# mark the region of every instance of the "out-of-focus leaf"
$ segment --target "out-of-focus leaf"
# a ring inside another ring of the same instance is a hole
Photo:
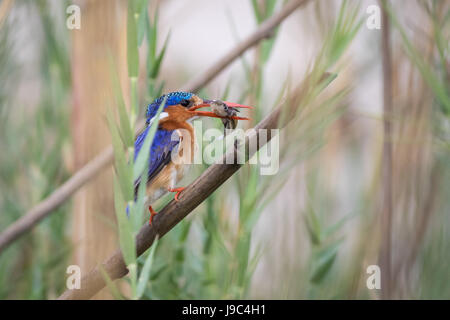
[[[135,21],[137,26],[137,41],[138,47],[141,45],[145,35],[146,31],[146,18],[147,14],[148,0],[134,0],[133,8]]]
[[[159,72],[161,66],[162,60],[163,60],[170,36],[170,31],[168,35],[169,36],[167,36],[162,49],[160,53],[154,62],[151,73],[150,72],[150,77],[154,79],[155,78],[156,78]]]
[[[116,170],[119,180],[120,187],[125,197],[126,201],[132,201],[133,195],[131,188],[133,184],[132,177],[132,173],[131,166],[128,166],[125,156],[125,152],[121,143],[120,138],[117,127],[113,119],[114,119],[110,109],[107,109],[107,119],[111,134],[112,142],[115,158]]]
[[[232,78],[230,77],[227,82],[226,86],[223,93],[221,97],[221,100],[225,101],[228,100],[229,93],[230,91],[230,87],[232,82]]]
[[[336,222],[336,223],[329,227],[324,230],[324,237],[326,238],[332,235],[343,227],[345,223],[356,215],[355,213],[351,213],[346,215]]]
[[[276,3],[277,5],[277,0],[270,0],[266,1],[266,3],[267,8],[266,11],[266,18],[272,16],[273,12],[274,14]]]
[[[317,256],[317,266],[315,270],[310,279],[311,283],[317,284],[321,282],[330,271],[336,258],[338,251],[338,249],[342,241],[339,241],[320,251]]]
[[[127,217],[126,212],[125,200],[124,199],[116,177],[114,177],[114,198],[115,210],[118,223],[119,233],[119,241],[120,245],[126,265],[128,266],[136,263],[136,254],[135,241],[131,224]]]
[[[155,250],[158,244],[158,237],[156,237],[152,245],[149,253],[146,259],[143,267],[140,274],[137,286],[137,299],[139,299],[143,294],[150,277],[150,274],[153,263]]]
[[[134,14],[142,14],[143,10],[145,10],[146,9],[148,4],[148,0],[134,0],[130,1],[133,2],[133,6]]]
[[[260,6],[260,4],[257,0],[252,0],[253,13],[254,13],[257,23],[257,24],[261,24],[261,23],[272,15],[274,11],[277,1],[278,0],[267,0],[263,1]]]
[[[139,62],[138,45],[138,39],[136,22],[131,4],[128,8],[127,27],[127,51],[128,73],[129,77],[138,77]]]
[[[267,62],[270,57],[275,41],[276,37],[272,37],[269,39],[264,40],[261,44],[261,50],[262,60],[264,63]],[[278,27],[275,31],[276,32],[278,31]]]
[[[150,75],[154,61],[155,61],[156,53],[157,35],[158,37],[157,31],[158,15],[158,11],[156,11],[154,17],[153,22],[150,21],[150,18],[147,12],[145,18],[147,33],[148,50],[149,50],[147,62],[147,71],[148,75]]]
[[[142,43],[146,33],[146,17],[147,13],[145,12],[141,12],[139,15],[137,22],[137,41],[138,47],[141,46]]]
[[[118,75],[113,62],[112,57],[110,57],[110,69],[112,70],[111,75],[113,90],[118,108],[119,117],[120,125],[120,131],[123,143],[127,147],[133,146],[133,142],[134,136],[133,132],[123,98],[122,91]]]
[[[136,202],[132,204],[131,217],[133,221],[133,229],[138,231],[140,227],[143,219],[143,215],[145,202],[146,198],[146,183],[140,183],[138,189]],[[149,165],[145,166],[144,172],[148,172],[148,166]]]
[[[111,293],[116,300],[125,300],[120,292],[120,291],[116,285],[112,280],[108,274],[106,272],[101,264],[100,263],[99,269],[110,293]]]
[[[441,108],[444,114],[449,115],[450,113],[450,94],[445,86],[446,82],[440,81],[438,77],[429,66],[424,59],[422,55],[413,45],[409,39],[404,29],[399,22],[393,11],[391,6],[387,4],[386,8],[394,25],[399,31],[406,51],[412,62],[416,65],[425,81],[433,92],[436,97],[440,103]]]
[[[151,274],[150,281],[152,281],[158,278],[161,273],[167,268],[167,264],[165,263],[164,263],[160,266]]]
[[[259,24],[261,23],[263,18],[262,18],[257,0],[252,0],[253,12],[257,22],[257,24]]]
[[[120,125],[124,145],[128,148],[128,147],[132,147],[134,143],[134,135],[132,131],[132,128],[130,124],[129,118],[124,102],[119,100],[118,102],[117,100]]]
[[[189,233],[190,229],[192,225],[192,221],[190,220],[188,221],[182,225],[181,234],[180,232],[179,239],[180,243],[184,243],[186,240]]]
[[[322,239],[320,223],[315,213],[314,209],[310,208],[308,211],[307,215],[305,217],[305,221],[308,232],[311,242],[315,245],[320,245]]]
[[[161,81],[161,82],[156,88],[154,85],[150,84],[150,91],[149,89],[150,96],[160,96],[162,95],[163,89],[165,86],[165,81]]]

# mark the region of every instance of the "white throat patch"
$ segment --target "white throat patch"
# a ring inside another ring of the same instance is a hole
[[[169,116],[167,112],[161,112],[159,119],[160,120]],[[152,124],[155,120],[157,116],[154,116],[154,117],[150,119],[149,126],[152,125]]]

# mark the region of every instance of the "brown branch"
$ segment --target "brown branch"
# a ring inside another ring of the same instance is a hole
[[[26,214],[16,221],[0,234],[0,253],[11,243],[37,224],[40,221],[65,202],[70,196],[91,179],[105,167],[112,163],[113,153],[112,145],[110,146],[88,163],[58,188],[49,196],[27,212]]]
[[[33,227],[62,204],[82,186],[101,172],[101,170],[112,163],[113,157],[112,147],[110,146],[104,150],[95,158],[79,170],[60,187],[54,191],[51,195],[26,212],[21,218],[16,221],[0,234],[0,253],[13,242]],[[269,36],[273,30],[297,8],[306,3],[309,0],[293,0],[284,6],[281,11],[267,20],[252,34],[241,42],[226,55],[216,63],[199,76],[182,88],[183,90],[194,92],[204,86],[247,50],[255,45],[260,41]],[[138,131],[144,126],[142,121],[138,126]]]
[[[152,244],[156,236],[161,238],[192,211],[239,169],[242,165],[237,163],[237,158],[235,150],[231,150],[234,154],[234,164],[215,164],[211,166],[198,178],[182,192],[178,202],[173,200],[156,215],[151,226],[147,224],[142,227],[136,238],[136,247],[138,256],[142,255]],[[255,127],[256,135],[247,135],[245,140],[246,160],[253,155],[249,151],[248,145],[256,145],[258,150],[268,141],[272,138],[271,129],[283,128],[296,114],[297,108],[305,97],[308,87],[315,85],[307,80],[296,89],[289,99],[279,106]],[[119,279],[128,273],[120,248],[108,258],[103,264],[90,271],[81,281],[81,289],[66,290],[58,299],[67,300],[89,299],[106,285],[105,284],[101,270],[106,271],[112,280]],[[320,79],[321,83],[330,83],[330,75],[326,73]],[[267,140],[259,140],[260,133],[267,130]],[[225,159],[230,159],[225,154],[221,163],[226,163]],[[287,113],[282,115],[282,111]],[[258,139],[255,144],[254,139]]]
[[[390,39],[390,23],[386,6],[388,1],[384,0],[380,0],[382,7],[382,54],[383,76],[383,116],[384,114],[383,129],[384,134],[383,143],[383,178],[382,182],[383,188],[383,208],[381,220],[382,230],[383,234],[380,255],[380,266],[382,270],[381,285],[382,289],[381,293],[383,299],[388,299],[392,297],[392,259],[391,255],[392,241],[392,223],[393,205],[392,201],[393,193],[393,185],[392,124],[392,63]]]

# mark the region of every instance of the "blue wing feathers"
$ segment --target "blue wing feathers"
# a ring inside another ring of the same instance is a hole
[[[179,144],[179,140],[172,141],[171,138],[174,131],[173,130],[169,131],[168,130],[158,129],[155,134],[150,150],[149,163],[149,168],[147,176],[147,181],[150,181],[162,168],[166,164],[170,161],[171,153],[174,148]],[[144,141],[149,131],[150,127],[148,126],[137,138],[135,142],[135,149],[134,162],[142,147]],[[135,185],[139,183],[141,181],[136,181]]]
[[[171,157],[171,153],[179,143],[179,140],[171,140],[174,130],[170,131],[161,129],[157,129],[154,139],[150,148],[149,167],[147,174],[147,184],[169,163]],[[152,103],[148,105],[146,113],[147,126],[141,134],[139,134],[135,141],[134,147],[135,147],[134,161],[135,161],[142,147],[150,128],[149,123],[151,119],[155,116],[161,104],[167,95],[167,99],[164,108],[171,105],[177,105],[184,99],[190,99],[193,95],[193,93],[185,92],[172,92],[155,99]],[[134,182],[135,188],[135,195],[136,197],[138,187],[141,181],[141,176]],[[129,207],[127,206],[126,212],[129,217]]]

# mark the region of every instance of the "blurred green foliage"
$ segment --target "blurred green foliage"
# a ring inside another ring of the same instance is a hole
[[[27,72],[20,65],[16,57],[21,48],[17,46],[15,35],[16,25],[24,22],[22,17],[14,16],[7,20],[0,29],[0,73],[2,85],[0,91],[0,147],[2,151],[0,155],[0,224],[2,230],[18,218],[38,201],[46,197],[68,177],[64,155],[69,143],[69,114],[70,109],[69,92],[71,84],[70,73],[69,45],[66,29],[61,27],[57,19],[50,14],[50,5],[46,0],[14,4],[24,10],[34,12],[39,28],[36,32],[43,38],[33,56],[40,75],[39,84],[41,92],[37,101],[33,101],[33,106],[24,105],[16,99],[17,87],[19,77]],[[66,262],[70,251],[66,227],[68,217],[66,213],[71,206],[68,202],[16,243],[0,257],[0,298],[35,299],[54,297],[65,288]]]

